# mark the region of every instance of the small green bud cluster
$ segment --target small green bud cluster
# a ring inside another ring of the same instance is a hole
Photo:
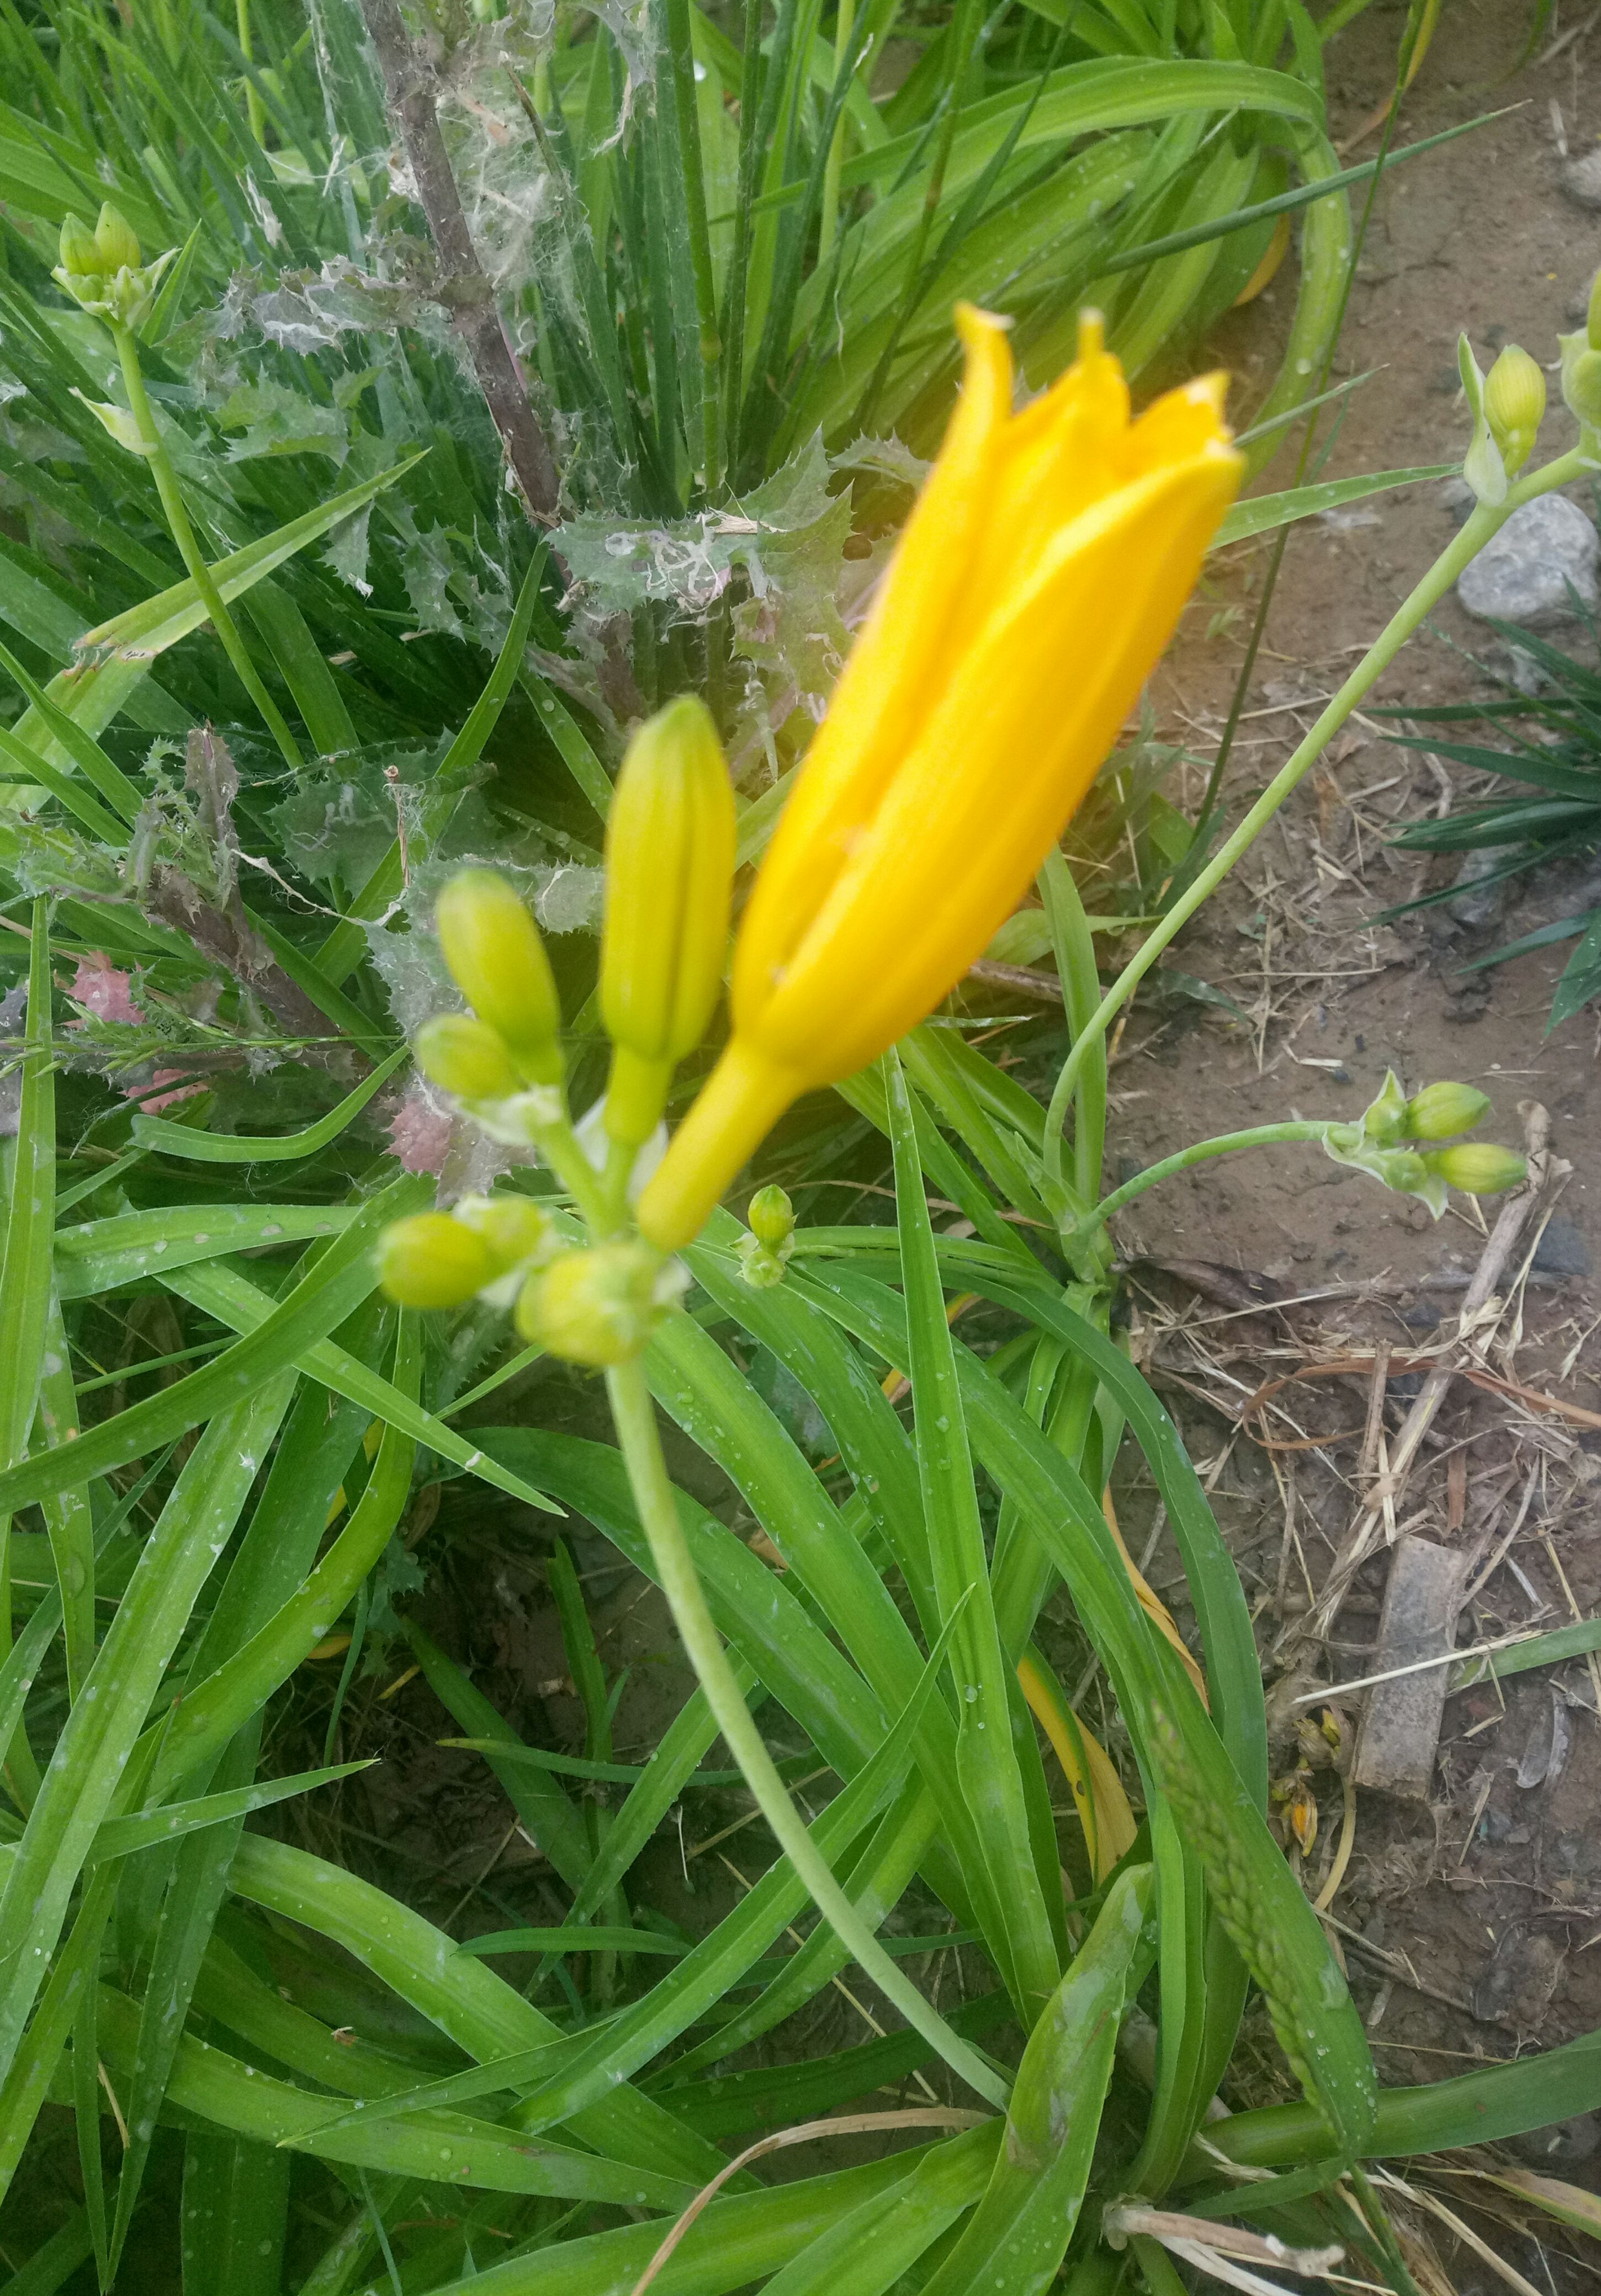
[[[1466,1143],[1443,1147],[1414,1145],[1451,1141],[1477,1127],[1490,1111],[1490,1101],[1474,1087],[1449,1080],[1426,1086],[1408,1100],[1393,1071],[1388,1071],[1380,1091],[1357,1123],[1330,1125],[1323,1139],[1326,1151],[1334,1160],[1365,1171],[1394,1192],[1419,1196],[1438,1218],[1444,1212],[1448,1186],[1478,1195],[1501,1193],[1519,1184],[1526,1174],[1526,1160],[1515,1152],[1486,1143]]]
[[[616,1239],[587,1250],[567,1250],[524,1283],[517,1302],[516,1323],[521,1336],[553,1354],[592,1368],[610,1368],[638,1355],[689,1278],[682,1268],[639,1239]]]
[[[554,1229],[547,1213],[525,1195],[465,1196],[449,1212],[425,1212],[395,1222],[385,1230],[377,1247],[378,1278],[385,1294],[400,1306],[417,1308],[451,1308],[480,1295],[506,1306],[557,1247]]]
[[[86,312],[136,331],[149,316],[161,277],[177,252],[170,249],[145,266],[138,239],[126,217],[108,201],[93,231],[76,215],[69,214],[62,226],[55,280]]]
[[[747,1209],[748,1234],[740,1239],[738,1249],[743,1280],[753,1289],[767,1289],[781,1282],[793,1247],[794,1214],[791,1200],[782,1188],[772,1184],[755,1193]]]

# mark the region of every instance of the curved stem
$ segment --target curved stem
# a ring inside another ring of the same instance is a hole
[[[135,339],[128,327],[114,324],[113,332],[133,414],[155,482],[168,525],[207,614],[230,660],[288,763],[299,771],[305,761],[285,720],[271,698],[245,647],[199,544],[182,498],[177,475],[155,423],[144,382]]]
[[[1362,660],[1334,696],[1310,731],[1209,864],[1190,883],[1104,996],[1088,1028],[1078,1036],[1058,1077],[1047,1119],[1047,1140],[1061,1134],[1067,1108],[1088,1054],[1159,957],[1265,827],[1401,648],[1488,540],[1522,504],[1584,474],[1594,467],[1590,458],[1577,447],[1508,491],[1505,503],[1493,507],[1478,504],[1457,536],[1414,588]]]
[[[1063,1241],[1069,1244],[1080,1241],[1147,1189],[1184,1170],[1223,1154],[1254,1146],[1322,1139],[1329,1126],[1329,1119],[1293,1120],[1249,1128],[1195,1143],[1138,1173],[1091,1210]]]
[[[963,2080],[999,2110],[1006,2109],[1008,2090],[1002,2078],[940,2018],[880,1944],[815,1846],[794,1808],[748,1710],[704,1596],[687,1546],[661,1447],[652,1398],[643,1369],[636,1358],[609,1370],[607,1381],[612,1409],[638,1511],[677,1628],[717,1723],[771,1833],[824,1916],[875,1984]]]

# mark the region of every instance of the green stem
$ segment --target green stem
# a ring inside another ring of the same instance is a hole
[[[247,76],[244,89],[250,131],[258,146],[265,149],[266,115],[260,94],[252,79]],[[236,0],[236,29],[241,51],[247,66],[254,62],[250,18],[250,0]]]
[[[870,1979],[963,2080],[1000,2111],[1006,2107],[1007,2087],[992,2067],[948,2027],[880,1944],[810,1840],[747,1708],[717,1630],[687,1547],[661,1450],[653,1398],[637,1358],[610,1369],[607,1381],[612,1408],[636,1505],[678,1633],[716,1721],[774,1838],[828,1923]]]
[[[1058,848],[1047,855],[1039,881],[1063,988],[1070,1034],[1075,1041],[1090,1024],[1099,996],[1100,984],[1091,931],[1071,870]],[[1107,1066],[1103,1052],[1086,1062],[1077,1083],[1074,1139],[1074,1186],[1082,1203],[1093,1206],[1101,1185],[1107,1100]],[[1045,1143],[1047,1172],[1059,1187],[1064,1182],[1062,1125],[1047,1128]]]
[[[841,184],[846,135],[846,118],[842,112],[834,128],[825,168],[819,224],[817,265],[820,269],[830,253],[837,231]],[[856,0],[838,0],[834,63],[836,79],[849,53],[854,31]]]
[[[598,1237],[610,1234],[616,1224],[611,1216],[603,1177],[592,1166],[570,1122],[564,1117],[550,1124],[530,1128],[532,1143],[571,1198],[589,1228]]]
[[[113,321],[112,330],[134,416],[170,531],[201,602],[230,660],[288,763],[300,771],[305,761],[288,726],[267,690],[249,654],[202,553],[182,498],[175,470],[158,432],[144,380],[137,343],[130,329]]]
[[[1147,1189],[1177,1174],[1218,1156],[1256,1146],[1291,1142],[1321,1140],[1330,1126],[1326,1120],[1294,1120],[1248,1128],[1194,1144],[1138,1173],[1086,1214],[1064,1241],[1070,1245],[1083,1239]]]
[[[1582,450],[1577,447],[1510,489],[1503,504],[1477,505],[1453,542],[1424,576],[1306,736],[1204,870],[1196,875],[1103,997],[1088,1027],[1078,1035],[1058,1077],[1047,1119],[1047,1142],[1060,1136],[1069,1103],[1089,1054],[1160,956],[1277,811],[1408,639],[1482,548],[1518,506],[1589,472],[1595,465]]]

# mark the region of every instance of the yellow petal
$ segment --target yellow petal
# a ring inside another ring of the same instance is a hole
[[[874,1058],[948,994],[1011,910],[1088,788],[1175,625],[1218,519],[1237,487],[1238,457],[1216,446],[1189,463],[1152,476],[1099,503],[1054,539],[1026,588],[1004,599],[963,653],[935,711],[778,980],[768,979],[754,1020],[735,987],[735,1028],[751,1029],[771,1061],[821,1082],[845,1077]]]
[[[1003,323],[965,306],[957,316],[968,361],[963,390],[939,459],[912,512],[866,624],[852,648],[825,720],[809,750],[805,768],[775,834],[743,922],[736,958],[733,995],[736,1010],[751,1019],[874,812],[936,694],[971,609],[966,578],[986,525],[997,463],[1010,413],[1012,363]]]

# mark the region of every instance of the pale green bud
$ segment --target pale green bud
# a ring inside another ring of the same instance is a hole
[[[142,253],[138,239],[127,221],[111,202],[107,201],[103,206],[94,236],[100,258],[98,268],[110,275],[122,270],[135,270],[141,266]]]
[[[454,1209],[454,1217],[480,1237],[490,1253],[497,1277],[549,1256],[556,1232],[548,1214],[529,1197],[512,1193],[491,1196],[475,1195],[463,1198]]]
[[[1601,423],[1601,349],[1593,346],[1588,332],[1577,332],[1557,337],[1562,359],[1561,373],[1562,394],[1565,404],[1581,423],[1592,427]]]
[[[661,1320],[664,1303],[659,1296],[664,1264],[652,1248],[637,1241],[618,1241],[562,1254],[526,1283],[517,1302],[516,1324],[523,1338],[567,1360],[605,1369],[630,1359],[642,1351]]]
[[[61,269],[74,277],[97,276],[105,269],[95,234],[76,214],[69,214],[64,220],[60,233],[59,261]]]
[[[611,1137],[633,1146],[646,1139],[660,1118],[674,1067],[700,1042],[717,1003],[726,960],[736,843],[735,809],[727,762],[710,713],[697,698],[684,695],[640,726],[628,746],[608,818],[605,845],[606,893],[599,989],[602,1019],[615,1048],[604,1121]]]
[[[1592,283],[1587,314],[1587,337],[1591,348],[1601,350],[1601,269],[1598,269]]]
[[[747,1224],[759,1242],[769,1251],[777,1251],[792,1241],[794,1223],[792,1204],[785,1191],[775,1184],[759,1190],[751,1198],[747,1208]]]
[[[1483,406],[1489,428],[1499,449],[1507,474],[1514,476],[1529,458],[1546,410],[1547,389],[1545,375],[1535,360],[1520,347],[1509,344],[1501,350],[1484,384]]]
[[[500,1034],[482,1021],[464,1014],[445,1014],[428,1021],[419,1031],[415,1046],[416,1062],[431,1082],[463,1101],[497,1101],[517,1094],[521,1082]]]
[[[1491,1110],[1490,1098],[1477,1089],[1461,1083],[1441,1081],[1424,1087],[1406,1103],[1406,1136],[1421,1141],[1444,1141],[1474,1129]]]
[[[1526,1159],[1516,1152],[1489,1143],[1463,1143],[1457,1145],[1424,1152],[1420,1160],[1441,1181],[1465,1193],[1479,1195],[1500,1193],[1520,1184],[1526,1177]]]
[[[389,1298],[402,1307],[436,1309],[463,1304],[493,1280],[497,1271],[485,1239],[444,1212],[424,1212],[391,1224],[380,1236],[375,1252],[380,1286]]]
[[[1378,1146],[1391,1146],[1400,1141],[1406,1133],[1406,1097],[1394,1070],[1387,1070],[1382,1089],[1364,1112],[1361,1120],[1362,1137],[1369,1144]]]
[[[546,952],[536,924],[513,887],[492,870],[467,869],[456,875],[442,890],[436,907],[436,927],[447,968],[476,1014],[500,1036],[525,1080],[546,1086],[560,1083],[563,1066],[559,1040],[561,1020],[559,1001]]]

